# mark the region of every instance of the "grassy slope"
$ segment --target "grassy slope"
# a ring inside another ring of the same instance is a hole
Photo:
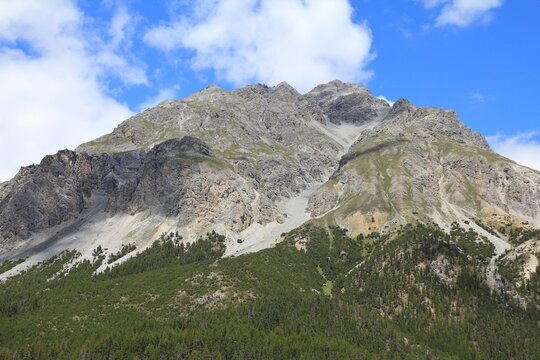
[[[115,270],[96,277],[90,276],[96,264],[86,263],[65,276],[55,276],[73,254],[68,254],[7,282],[0,287],[0,358],[118,358],[270,358],[350,358],[373,357],[376,353],[385,358],[535,358],[540,352],[540,336],[537,311],[526,312],[512,305],[508,299],[491,295],[481,278],[483,262],[461,254],[450,238],[437,230],[421,227],[408,229],[390,238],[351,239],[340,228],[331,228],[332,244],[327,230],[308,225],[289,233],[286,240],[275,248],[235,258],[217,260],[222,250],[216,237],[207,239],[187,252],[181,252],[172,241],[160,244]],[[430,263],[442,256],[459,272],[454,286],[443,285],[430,269]],[[295,249],[296,240],[307,239],[307,252]]]
[[[326,218],[344,219],[358,212],[367,213],[377,210],[394,216],[397,210],[403,216],[415,218],[411,213],[430,214],[436,209],[442,212],[441,205],[435,197],[430,203],[428,195],[424,195],[424,185],[418,181],[418,174],[413,174],[407,169],[406,162],[415,166],[425,166],[422,159],[413,155],[417,153],[424,153],[436,160],[429,166],[435,166],[446,159],[458,158],[466,161],[471,160],[481,163],[488,163],[501,168],[514,163],[512,161],[485,149],[459,143],[442,135],[429,142],[413,139],[414,127],[406,131],[405,135],[396,136],[382,133],[373,138],[367,138],[354,145],[345,157],[346,161],[336,177],[324,185],[325,190],[339,193],[340,180],[347,179],[347,171],[368,184],[360,189],[353,188],[352,192],[341,195],[339,202],[341,206]],[[451,170],[447,167],[445,171],[445,192],[448,196],[457,195],[456,205],[475,213],[480,218],[487,203],[483,197],[479,185],[457,170]],[[373,189],[368,186],[373,185]]]

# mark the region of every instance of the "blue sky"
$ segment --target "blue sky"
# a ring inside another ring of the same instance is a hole
[[[455,109],[466,124],[488,137],[494,149],[523,164],[540,169],[540,107],[536,106],[540,83],[540,31],[536,19],[540,11],[540,2],[533,0],[213,0],[190,1],[184,0],[130,1],[98,0],[5,0],[0,3],[0,98],[0,181],[12,177],[20,166],[39,161],[44,155],[62,148],[70,148],[110,131],[124,119],[166,98],[182,98],[213,83],[229,89],[249,83],[260,82],[272,84],[287,81],[304,93],[314,85],[336,78],[365,84],[376,94],[393,101],[404,96],[415,104]]]

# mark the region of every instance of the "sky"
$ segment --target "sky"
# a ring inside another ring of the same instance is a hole
[[[72,149],[81,143],[112,131],[123,120],[166,99],[186,97],[212,83],[229,90],[251,83],[277,84],[285,80],[304,94],[316,85],[336,79],[364,84],[376,95],[394,101],[403,96],[419,106],[435,106],[456,110],[463,122],[486,137],[494,150],[524,165],[540,170],[540,109],[537,98],[540,94],[540,28],[537,21],[540,5],[537,0],[156,0],[0,0],[0,182],[12,178],[20,167],[39,162],[43,156],[65,148]]]

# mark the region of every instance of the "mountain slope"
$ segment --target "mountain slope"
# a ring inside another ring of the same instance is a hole
[[[539,312],[534,306],[525,311],[504,296],[491,293],[481,275],[484,260],[464,254],[456,244],[461,242],[455,235],[449,235],[434,227],[410,226],[390,236],[351,238],[344,229],[307,225],[291,232],[274,248],[238,257],[219,259],[224,250],[221,236],[211,234],[188,248],[175,244],[177,237],[165,238],[138,256],[100,275],[92,275],[104,258],[98,251],[92,261],[84,262],[67,273],[63,270],[76,254],[67,253],[6,282],[0,287],[0,341],[0,358],[60,359],[139,358],[150,359],[173,358],[245,358],[256,359],[279,358],[369,358],[504,359],[513,358],[534,359],[540,351]],[[534,274],[529,290],[538,292],[538,275]]]
[[[358,123],[337,124],[328,122],[321,107],[310,96],[302,96],[285,83],[273,88],[260,85],[246,87],[231,93],[212,86],[184,100],[165,102],[123,123],[111,134],[79,147],[75,152],[63,152],[47,158],[39,166],[23,169],[6,187],[1,199],[4,223],[0,225],[0,232],[4,250],[16,249],[6,257],[20,256],[39,244],[63,242],[84,252],[86,257],[99,244],[113,253],[127,242],[134,242],[143,247],[165,231],[180,230],[186,238],[196,239],[199,233],[212,229],[227,233],[232,246],[241,232],[249,228],[248,235],[257,238],[256,229],[269,223],[282,223],[286,221],[280,202],[299,195],[308,185],[324,181],[337,166],[337,159],[354,139],[342,130],[359,133],[362,128],[380,119],[364,119]],[[191,159],[163,164],[158,157],[171,158],[161,153],[162,143],[187,136],[200,138],[212,153],[212,160],[198,161],[192,172],[182,170]],[[332,108],[331,96],[340,99],[357,90],[369,100],[354,110],[359,113],[375,113],[383,115],[390,109],[386,103],[372,97],[364,87],[333,82],[323,98],[319,93],[317,99],[326,101],[325,108]],[[61,209],[61,216],[52,216],[45,208]],[[46,182],[44,188],[52,188],[42,195],[38,189],[41,180]],[[108,236],[100,228],[108,228]],[[104,215],[103,210],[107,211],[111,218]],[[71,161],[63,161],[66,155]],[[32,213],[21,216],[24,211]],[[63,246],[57,246],[53,253]]]
[[[418,219],[425,221],[434,221],[448,230],[452,222],[480,220],[498,229],[501,221],[510,222],[519,227],[525,224],[540,226],[540,189],[538,172],[518,165],[511,161],[490,151],[484,138],[474,133],[459,121],[455,113],[433,108],[417,108],[401,98],[384,120],[376,127],[364,133],[341,160],[339,168],[328,182],[310,199],[310,208],[316,216],[331,211],[325,216],[353,230],[353,234],[395,229],[396,225],[402,225]]]
[[[0,242],[4,260],[30,256],[29,260],[2,276],[7,276],[67,249],[76,249],[83,254],[82,259],[90,259],[94,249],[101,246],[108,255],[118,252],[127,244],[135,244],[136,253],[147,247],[163,233],[178,232],[188,241],[194,241],[202,234],[214,230],[225,235],[228,255],[258,250],[270,246],[279,236],[312,218],[319,222],[349,228],[354,236],[375,231],[392,232],[408,223],[433,221],[448,231],[455,221],[463,226],[468,223],[494,243],[498,255],[510,247],[505,234],[514,229],[540,227],[540,173],[520,166],[490,151],[484,138],[464,126],[453,112],[432,108],[419,108],[402,99],[391,107],[361,86],[334,81],[317,87],[303,96],[286,83],[273,87],[255,85],[229,92],[213,86],[182,100],[167,101],[124,122],[111,133],[71,151],[62,151],[46,158],[38,165],[22,169],[16,177],[0,188]],[[486,230],[484,226],[496,228],[497,233]]]

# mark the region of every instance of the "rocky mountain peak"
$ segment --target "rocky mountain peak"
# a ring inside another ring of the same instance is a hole
[[[436,138],[440,136],[444,136],[458,143],[478,147],[489,150],[489,146],[486,139],[480,134],[474,132],[462,122],[454,111],[450,110],[446,110],[434,107],[417,107],[406,99],[400,98],[392,107],[383,122],[382,128],[395,136],[398,134],[406,134],[415,139],[424,141]],[[363,136],[370,136],[367,133]]]
[[[214,103],[224,102],[223,98],[227,98],[227,97],[231,96],[231,93],[224,89],[218,86],[214,85],[210,85],[202,90],[186,98],[186,100]]]
[[[300,99],[301,95],[298,91],[286,82],[282,82],[276,86],[270,88],[270,92],[269,95],[272,99],[272,101],[285,102],[289,103],[294,102]]]
[[[365,87],[361,85],[352,83],[346,83],[339,80],[335,80],[328,83],[319,85],[306,94],[307,98],[323,99],[336,98],[346,96],[353,94],[361,94],[364,96],[371,96],[370,91]]]
[[[371,119],[384,117],[389,112],[389,106],[387,102],[373,96],[369,90],[361,85],[346,83],[337,80],[329,83],[317,86],[305,96],[312,104],[320,107],[325,114],[329,122],[335,124],[348,123],[361,124]]]
[[[395,102],[391,108],[389,114],[388,112],[388,117],[395,117],[403,113],[409,114],[415,111],[416,110],[416,106],[414,105],[406,99],[404,98],[400,98]]]
[[[292,86],[288,83],[284,81],[282,82],[281,82],[277,85],[271,88],[275,91],[287,91],[293,94],[297,94],[299,95],[298,91]]]
[[[247,100],[251,100],[255,97],[266,96],[270,91],[270,87],[266,85],[262,84],[257,84],[253,85],[250,85],[234,90],[233,93]]]

